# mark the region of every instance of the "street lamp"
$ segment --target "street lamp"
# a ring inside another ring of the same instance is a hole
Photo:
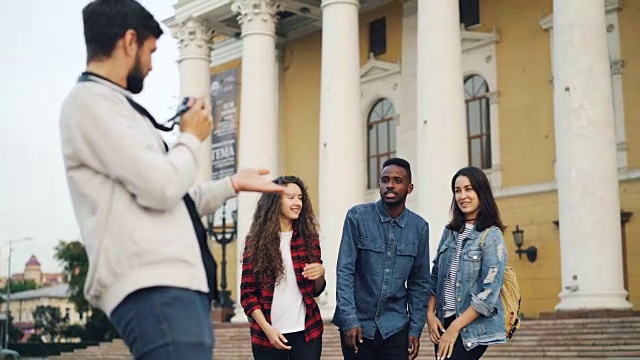
[[[7,280],[6,287],[6,303],[5,318],[4,348],[8,348],[9,344],[9,325],[10,303],[10,292],[11,270],[11,261],[12,247],[13,243],[23,242],[26,241],[30,241],[32,237],[25,237],[18,239],[13,239],[8,241],[9,245],[8,268]]]
[[[216,213],[207,215],[208,225],[208,233],[214,238],[216,242],[222,246],[221,277],[220,287],[221,289],[218,301],[219,308],[230,308],[233,306],[233,302],[230,297],[230,292],[227,288],[227,276],[226,272],[227,268],[226,253],[226,246],[232,242],[235,238],[237,233],[237,210],[230,211],[233,223],[230,227],[227,223],[226,201],[222,207],[222,224],[218,227],[214,226],[215,214]]]
[[[521,230],[517,224],[516,229],[512,232],[515,244],[519,248],[515,251],[519,256],[520,260],[522,258],[522,254],[526,254],[528,260],[532,263],[536,261],[537,257],[537,249],[535,246],[531,246],[526,249],[520,249],[523,245],[524,240],[523,236],[524,230]]]

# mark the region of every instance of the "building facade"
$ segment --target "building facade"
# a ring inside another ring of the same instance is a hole
[[[599,309],[627,310],[640,307],[640,264],[632,259],[640,254],[640,144],[640,43],[636,38],[640,22],[640,2],[616,0],[473,0],[453,1],[429,0],[295,0],[278,2],[266,0],[178,0],[175,16],[166,20],[180,46],[181,93],[190,97],[213,89],[211,79],[235,71],[238,91],[233,114],[238,146],[233,148],[239,166],[265,166],[275,174],[298,174],[307,183],[319,219],[328,286],[319,300],[324,318],[330,318],[335,301],[335,265],[344,215],[353,204],[377,200],[377,175],[384,160],[395,155],[408,159],[413,166],[415,190],[407,204],[430,223],[431,257],[449,217],[451,176],[463,165],[483,167],[491,181],[505,224],[509,263],[517,272],[523,296],[522,311],[525,317],[537,317],[544,312]],[[228,265],[233,299],[237,299],[240,258],[257,195],[243,194],[238,199],[238,240],[228,248],[236,256]],[[512,230],[524,229],[522,249],[536,247],[537,254],[517,253]],[[201,154],[206,163],[216,162],[217,152],[206,150]],[[211,177],[211,167],[201,169],[200,181]]]
[[[75,324],[82,325],[86,324],[86,317],[81,314],[75,309],[75,305],[69,301],[69,285],[65,283],[11,294],[9,301],[9,312],[13,318],[14,326],[18,327],[26,335],[30,335],[35,333],[35,321],[33,313],[38,306],[49,306],[59,309],[60,314],[67,324],[71,325]],[[2,295],[3,300],[6,301],[6,295]]]
[[[59,285],[65,282],[65,275],[62,273],[47,273],[43,272],[40,263],[35,255],[32,255],[25,264],[24,271],[21,273],[15,273],[11,275],[11,278],[14,282],[31,281],[38,287],[43,287]],[[6,287],[6,278],[2,277],[0,280],[0,288]]]

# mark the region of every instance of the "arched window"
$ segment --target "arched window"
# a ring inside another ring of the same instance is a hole
[[[382,164],[388,159],[394,157],[396,153],[396,125],[395,120],[396,112],[392,102],[388,99],[384,98],[376,102],[369,114],[367,123],[368,135],[368,188],[373,189],[378,187],[379,181],[379,176]]]
[[[470,165],[483,169],[488,169],[492,167],[491,148],[490,117],[489,100],[489,89],[485,80],[481,76],[473,75],[465,79],[464,85],[466,108],[468,136],[468,148]]]

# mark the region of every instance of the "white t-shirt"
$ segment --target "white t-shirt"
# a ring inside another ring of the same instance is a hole
[[[272,326],[284,334],[303,331],[305,327],[305,321],[306,309],[304,301],[296,280],[296,276],[294,271],[290,245],[292,236],[292,232],[280,233],[280,248],[283,259],[284,275],[282,279],[275,285],[272,304],[271,314]]]

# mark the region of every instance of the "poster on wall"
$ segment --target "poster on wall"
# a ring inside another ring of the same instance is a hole
[[[214,128],[212,134],[212,144],[211,148],[212,162],[212,179],[215,180],[234,174],[236,170],[237,130],[236,129],[237,111],[238,83],[238,69],[234,68],[211,76],[210,91]]]

